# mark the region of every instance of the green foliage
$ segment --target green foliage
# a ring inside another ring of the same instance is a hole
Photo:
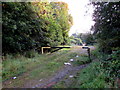
[[[37,77],[37,80],[41,78],[46,78],[51,75],[55,74],[55,72],[62,68],[64,66],[64,62],[69,62],[67,61],[71,58],[74,58],[75,57],[75,53],[71,52],[69,51],[71,50],[61,50],[61,51],[53,53],[49,55],[45,55],[43,54],[41,55],[37,53],[35,53],[35,57],[31,58],[28,58],[22,55],[20,57],[16,57],[16,58],[10,55],[9,54],[7,58],[6,56],[6,60],[3,61],[2,76],[2,81],[4,81],[13,77],[17,77],[18,78],[20,74],[22,74],[24,73],[25,72],[27,73],[27,77],[26,75],[24,76],[23,74],[23,77],[23,79],[20,78],[19,80],[17,79],[16,78],[17,82],[13,80],[13,82],[6,86],[12,85],[12,86],[16,85],[16,87],[19,86],[20,88],[20,85],[15,83],[20,82],[22,81],[25,85],[26,82],[24,80],[32,78],[34,81]],[[21,75],[21,78],[22,76],[22,75]],[[72,55],[74,56],[71,56]]]
[[[116,77],[120,78],[120,70],[119,72],[120,64],[120,50],[116,51],[110,55],[107,55],[107,58],[101,59],[101,68],[102,66],[105,71],[106,77],[106,82],[111,83],[112,83],[113,86],[115,86],[114,83],[116,79]]]
[[[28,51],[32,49],[35,49],[42,46],[55,46],[63,44],[67,44],[68,40],[68,32],[70,28],[72,21],[72,17],[68,14],[68,8],[66,3],[60,2],[50,2],[52,3],[44,2],[3,2],[2,5],[2,22],[3,28],[2,32],[3,36],[2,41],[4,47],[3,48],[3,53],[15,53],[19,52]],[[71,23],[69,23],[70,21]]]
[[[77,33],[72,34],[71,38],[70,36],[71,43],[79,45],[83,45],[81,44],[86,43],[88,45],[93,45],[95,42],[95,40],[92,34],[90,32],[88,33],[81,33],[75,34]]]
[[[81,55],[80,57],[76,57],[76,61],[73,62],[73,64],[78,65],[86,64],[91,62],[89,59],[89,57],[85,55]]]
[[[120,11],[119,10],[120,6],[119,2],[97,2],[95,3],[94,1],[93,6],[94,4],[95,8],[93,16],[93,20],[95,21],[95,25],[92,27],[92,31],[93,30],[95,35],[96,35],[97,40],[99,44],[99,48],[100,48],[102,52],[109,53],[111,53],[112,48],[115,47],[119,47],[120,45],[120,30],[119,19],[118,19],[120,15]]]
[[[101,69],[100,67],[100,63],[98,62],[92,62],[89,66],[81,70],[77,75],[75,79],[77,80],[72,87],[79,88],[104,88],[109,87],[107,83],[105,81],[105,75]]]
[[[74,57],[78,54],[75,52],[73,53],[72,54],[71,52],[70,57]]]
[[[25,52],[25,57],[30,58],[36,57],[35,56],[36,52],[33,50]]]
[[[87,34],[82,34],[81,39],[88,45],[93,45],[95,42],[95,38],[94,40],[93,34],[89,33],[85,33]]]
[[[72,34],[74,35],[70,36],[70,43],[76,45],[82,45],[83,42],[82,41],[80,37],[76,37],[76,34]]]
[[[95,22],[95,24],[92,28],[93,32],[94,30],[95,39],[96,37],[98,44],[100,53],[99,51],[97,54],[97,55],[95,54],[99,60],[100,60],[101,66],[101,67],[104,71],[105,76],[105,80],[106,82],[111,84],[112,87],[116,87],[115,82],[116,78],[120,78],[119,70],[120,66],[120,56],[119,58],[120,54],[120,28],[119,21],[118,19],[120,15],[120,11],[119,10],[120,6],[119,2],[94,2],[93,5],[95,6],[94,15],[93,13],[93,18]]]
[[[16,59],[12,59],[10,60],[9,60],[5,62],[3,62],[3,67],[5,67],[1,70],[3,70],[2,75],[3,78],[1,79],[5,80],[11,78],[9,77],[13,77],[26,71],[25,67],[24,66],[23,61],[22,63],[19,59],[19,61]]]
[[[107,54],[99,52],[97,48],[94,52],[91,52],[92,54],[93,55],[97,58],[99,59],[101,69],[103,69],[102,73],[103,72],[105,76],[105,82],[109,84],[113,87],[117,87],[116,82],[115,84],[116,78],[120,78],[119,67],[120,69],[120,49],[118,48],[113,48],[114,51],[112,51],[112,54]]]

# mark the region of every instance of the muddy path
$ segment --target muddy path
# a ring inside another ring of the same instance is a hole
[[[66,75],[69,76],[74,76],[77,72],[78,71],[79,71],[88,65],[89,64],[83,64],[85,65],[75,66],[75,67],[71,65],[71,66],[66,65],[63,69],[57,72],[53,77],[46,81],[42,83],[36,85],[31,88],[50,88],[51,87],[60,81],[62,81]],[[71,75],[71,73],[72,73],[72,74]]]

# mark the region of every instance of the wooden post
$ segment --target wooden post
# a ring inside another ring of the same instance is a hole
[[[91,62],[90,52],[90,48],[88,47],[82,47],[83,49],[87,49],[89,59]]]
[[[87,49],[88,53],[88,56],[91,62],[90,52],[90,48]]]

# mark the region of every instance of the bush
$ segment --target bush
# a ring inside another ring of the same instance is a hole
[[[31,58],[35,57],[36,53],[34,50],[30,50],[30,51],[25,52],[25,57],[30,58]]]
[[[116,85],[114,85],[115,79],[116,77],[120,78],[120,72],[119,74],[120,66],[120,50],[119,50],[117,51],[116,51],[113,53],[109,55],[107,55],[107,57],[103,60],[101,60],[103,69],[105,70],[106,78],[106,82],[112,83],[113,87]]]

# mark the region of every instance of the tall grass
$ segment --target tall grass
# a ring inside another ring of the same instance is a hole
[[[105,75],[100,67],[100,63],[98,62],[93,62],[95,63],[91,63],[88,67],[85,68],[77,74],[77,77],[76,75],[77,78],[76,77],[77,82],[76,81],[72,87],[79,88],[108,88],[109,86],[105,81]]]
[[[28,58],[24,56],[20,55],[22,56],[16,57],[9,55],[8,54],[6,58],[8,58],[2,62],[2,68],[3,66],[2,71],[2,77],[3,81],[11,78],[12,77],[16,76],[25,72],[28,70],[28,66],[29,68],[33,67],[39,63],[39,60],[35,58],[38,57],[41,59],[43,58],[43,57],[39,55],[36,53],[35,52],[35,57],[33,58]]]

